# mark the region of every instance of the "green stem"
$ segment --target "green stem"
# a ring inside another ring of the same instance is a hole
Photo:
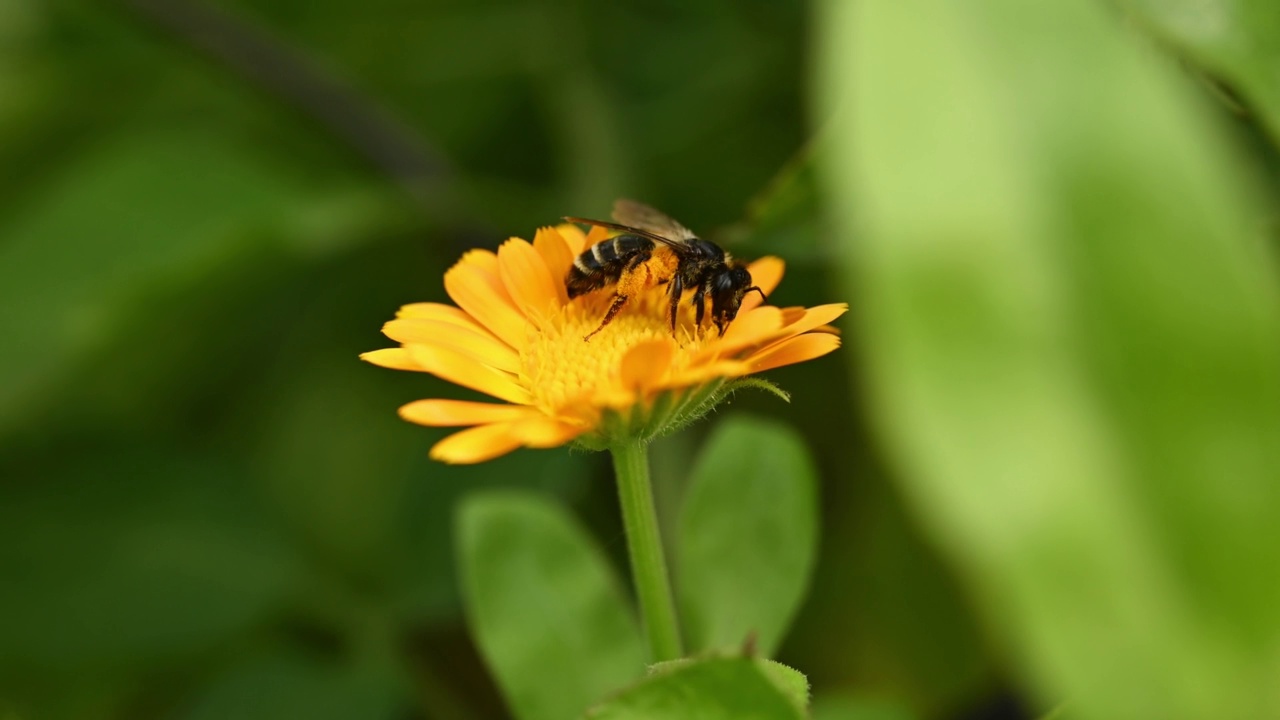
[[[618,442],[611,447],[617,481],[633,576],[644,626],[648,637],[651,661],[658,662],[680,658],[683,654],[672,594],[657,519],[651,486],[646,444],[641,440]]]

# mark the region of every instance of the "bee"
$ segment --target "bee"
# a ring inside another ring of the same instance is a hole
[[[708,299],[711,305],[711,318],[720,336],[736,317],[745,294],[755,291],[765,298],[764,292],[754,284],[745,262],[732,257],[715,243],[699,238],[684,226],[656,209],[635,201],[620,199],[615,203],[612,222],[571,217],[564,220],[617,230],[623,233],[594,245],[576,258],[565,279],[568,296],[572,298],[608,287],[614,287],[613,299],[599,327],[583,338],[588,340],[610,323],[631,297],[650,287],[666,284],[672,333],[675,334],[680,303],[686,290],[695,290],[690,302],[695,310],[695,327],[701,332]]]

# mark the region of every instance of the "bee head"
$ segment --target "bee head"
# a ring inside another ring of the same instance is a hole
[[[743,263],[736,262],[711,277],[710,290],[713,320],[721,336],[729,324],[736,318],[743,298],[750,291],[758,292],[764,297],[763,291],[752,285],[752,276]]]

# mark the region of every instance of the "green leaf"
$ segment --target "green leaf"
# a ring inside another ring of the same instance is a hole
[[[938,544],[951,552],[1047,706],[1068,697],[1079,717],[1264,717],[1280,714],[1280,694],[1263,692],[1280,670],[1280,574],[1280,546],[1274,542],[1274,509],[1280,506],[1280,311],[1273,260],[1263,254],[1256,208],[1219,128],[1186,80],[1131,41],[1099,3],[912,0],[894,3],[827,3],[821,80],[833,116],[830,188],[863,318],[861,344],[881,425],[901,470],[900,479]]]
[[[531,494],[512,492],[481,493],[467,500],[460,510],[457,528],[465,606],[472,632],[514,715],[521,720],[556,720],[580,715],[586,707],[641,676],[644,666],[644,651],[637,621],[611,568],[591,538],[560,508]]]
[[[1124,0],[1119,4],[1136,19],[1221,79],[1226,80],[1231,88],[1242,95],[1260,115],[1274,142],[1280,143],[1280,48],[1280,4],[1270,0]]]
[[[691,662],[681,668],[655,675],[586,713],[591,720],[666,720],[672,718],[687,720],[798,720],[804,715],[766,675],[754,660],[745,658],[718,658]]]
[[[680,518],[676,543],[677,591],[688,648],[693,652],[741,646],[753,633],[761,653],[767,656],[775,652],[806,591],[814,560],[817,530],[816,473],[803,440],[785,426],[768,421],[736,417],[722,423],[712,435],[693,472]]]
[[[794,706],[803,712],[809,707],[810,695],[810,685],[806,676],[796,669],[777,661],[766,659],[755,659],[757,666],[774,685],[791,701]]]
[[[777,661],[761,658],[750,658],[769,681],[792,702],[793,706],[802,712],[808,708],[810,696],[810,687],[807,677],[798,670]],[[684,658],[675,660],[661,662],[650,666],[649,675],[660,675],[672,673],[706,660]]]
[[[399,514],[391,519],[402,529],[393,539],[398,545],[387,550],[395,557],[405,556],[394,569],[394,579],[407,585],[396,601],[403,613],[428,621],[456,621],[460,616],[459,581],[455,555],[451,548],[450,511],[462,497],[481,488],[524,487],[558,498],[572,497],[578,488],[585,484],[593,464],[581,457],[562,450],[518,453],[476,466],[444,466],[429,459],[423,449],[430,445],[422,436],[420,427],[410,427],[418,437],[415,455],[419,460]],[[418,557],[418,567],[412,563],[412,557]],[[397,416],[392,420],[404,424]]]

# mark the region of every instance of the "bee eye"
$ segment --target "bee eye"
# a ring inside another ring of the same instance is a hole
[[[734,287],[735,283],[734,273],[732,271],[718,273],[714,279],[715,291],[719,293],[731,292]]]

